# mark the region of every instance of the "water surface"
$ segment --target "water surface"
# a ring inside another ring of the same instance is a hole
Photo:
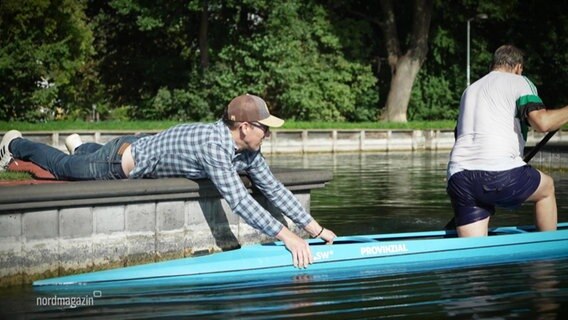
[[[72,318],[122,319],[137,318],[260,319],[551,319],[565,319],[568,311],[568,259],[431,271],[402,272],[395,274],[385,275],[375,268],[360,269],[293,276],[279,276],[242,282],[194,285],[153,285],[83,293],[93,298],[87,306],[51,306],[43,304],[41,298],[50,298],[55,294],[35,292],[30,286],[4,289],[0,289],[0,314],[7,318],[30,318],[49,319]],[[452,216],[445,190],[445,167],[448,153],[406,152],[398,153],[283,155],[267,157],[272,167],[305,168],[319,168],[333,171],[334,179],[325,188],[312,191],[311,212],[323,225],[342,235],[432,230],[440,230]],[[491,226],[532,224],[532,205],[526,205],[515,211],[498,211],[492,220]],[[556,184],[560,221],[568,221],[568,173],[554,173]]]

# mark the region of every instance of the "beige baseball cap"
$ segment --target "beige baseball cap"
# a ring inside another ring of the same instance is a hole
[[[238,122],[257,122],[270,127],[280,127],[284,124],[284,120],[274,116],[270,115],[265,101],[261,98],[254,95],[246,94],[234,98],[229,104],[226,110],[225,116],[228,120]]]

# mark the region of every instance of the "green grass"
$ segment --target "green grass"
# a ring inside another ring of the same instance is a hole
[[[451,120],[446,120],[444,121],[413,121],[405,123],[387,122],[359,122],[355,123],[351,122],[310,122],[290,121],[286,122],[283,128],[286,129],[415,129],[419,130],[432,129],[453,129],[455,125],[455,121]]]
[[[34,178],[28,173],[26,172],[0,172],[0,181],[10,181],[29,180]]]
[[[74,121],[54,121],[42,123],[16,122],[10,122],[0,121],[0,132],[4,132],[12,129],[16,129],[22,131],[70,131],[93,130],[143,131],[156,131],[163,130],[180,123],[175,121],[106,121],[96,122]],[[456,121],[448,120],[446,121],[414,121],[406,123],[384,122],[322,122],[287,121],[282,129],[416,129],[420,130],[431,129],[453,129]]]

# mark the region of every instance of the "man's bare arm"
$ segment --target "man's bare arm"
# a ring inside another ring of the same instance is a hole
[[[531,111],[528,115],[528,120],[532,128],[540,132],[548,132],[553,131],[558,129],[568,122],[568,106],[558,109],[543,109]]]

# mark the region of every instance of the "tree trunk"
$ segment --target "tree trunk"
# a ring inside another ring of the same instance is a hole
[[[380,120],[399,122],[407,122],[407,110],[413,85],[417,75],[426,57],[428,46],[428,37],[432,12],[433,0],[415,0],[413,16],[413,24],[408,47],[403,56],[401,53],[400,42],[396,26],[396,22],[393,3],[392,0],[381,0],[380,4],[384,14],[384,19],[379,24],[383,32],[385,38],[388,60],[391,70],[391,84],[385,107],[385,112],[380,116]]]
[[[421,62],[406,55],[405,56],[399,57],[396,66],[396,72],[392,75],[389,92],[386,103],[386,111],[383,115],[383,120],[397,122],[407,122],[407,111],[413,85],[421,66]]]
[[[209,67],[208,36],[208,1],[204,0],[201,13],[200,25],[199,34],[199,42],[200,56],[201,68],[204,70]]]

